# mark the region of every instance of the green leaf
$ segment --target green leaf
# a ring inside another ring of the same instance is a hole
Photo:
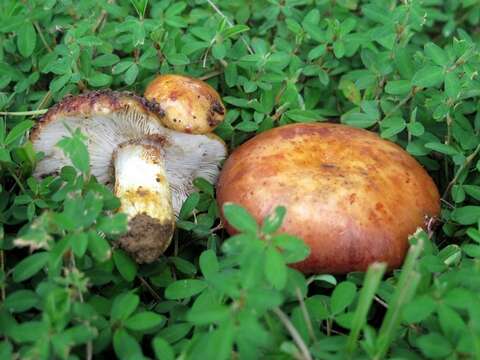
[[[27,257],[21,261],[14,267],[13,272],[13,280],[16,282],[21,282],[26,280],[32,277],[44,267],[47,263],[49,259],[49,253],[45,252],[39,252],[31,255]]]
[[[87,147],[85,143],[86,138],[82,133],[81,135],[80,129],[76,129],[71,138],[64,138],[57,143],[57,146],[63,150],[65,154],[69,157],[75,167],[83,173],[86,174],[89,172],[90,164],[90,156]]]
[[[422,336],[418,338],[417,343],[422,352],[426,356],[432,358],[436,358],[443,359],[447,358],[452,351],[452,347],[448,340],[440,334],[435,332],[433,332]]]
[[[104,262],[110,258],[112,254],[110,245],[107,240],[106,240],[101,236],[97,233],[92,230],[89,234],[88,241],[88,248],[91,253],[96,260],[100,262]]]
[[[175,257],[173,256],[168,259],[175,265],[176,269],[185,274],[190,275],[194,275],[198,272],[196,266],[189,261],[180,257]]]
[[[49,330],[47,323],[38,321],[30,320],[32,321],[25,322],[17,325],[13,325],[9,332],[10,332],[10,336],[14,341],[22,343],[27,342],[33,342],[42,339],[42,334],[47,334]]]
[[[411,89],[411,82],[407,80],[393,80],[386,83],[385,90],[386,92],[393,95],[406,95]]]
[[[13,347],[10,342],[6,341],[4,341],[0,343],[0,358],[3,359],[12,359],[13,357]]]
[[[207,283],[201,280],[193,279],[187,279],[185,280],[181,280],[174,282],[168,286],[165,290],[165,297],[168,299],[175,300],[187,298],[191,297],[203,291],[207,287]]]
[[[268,234],[276,232],[279,229],[283,222],[284,218],[286,214],[286,208],[282,206],[277,206],[274,210],[274,212],[265,218],[263,222],[261,231],[264,233]]]
[[[356,294],[356,285],[349,281],[345,281],[338,284],[335,288],[332,294],[331,299],[331,310],[333,314],[338,314],[342,312],[354,301]]]
[[[444,80],[444,75],[443,70],[440,66],[427,65],[417,71],[414,75],[412,79],[412,84],[419,87],[435,87],[440,85]]]
[[[224,38],[234,37],[234,36],[247,31],[249,30],[249,27],[245,25],[241,24],[240,24],[229,27],[223,30],[221,33]]]
[[[226,219],[230,225],[241,232],[254,233],[258,232],[258,225],[255,219],[249,214],[247,210],[239,205],[231,203],[225,203],[223,206],[223,212]]]
[[[441,304],[438,308],[438,316],[439,322],[444,334],[451,340],[457,339],[460,337],[461,333],[467,331],[467,327],[459,313],[457,313],[454,309],[447,305]]]
[[[102,216],[97,222],[97,229],[102,232],[109,235],[120,235],[124,233],[127,229],[127,218],[126,214],[118,213],[110,216]]]
[[[140,300],[138,296],[134,294],[130,293],[122,293],[115,298],[113,302],[110,315],[112,320],[125,320],[130,317],[130,316],[137,308],[139,304]]]
[[[188,323],[178,323],[171,325],[159,331],[157,335],[161,337],[170,344],[171,344],[185,337],[190,331],[192,329],[192,325]]]
[[[461,84],[459,79],[454,71],[451,71],[446,73],[445,78],[445,91],[447,95],[448,96],[453,99],[457,99],[459,97],[461,89]]]
[[[412,122],[407,125],[407,126],[410,133],[414,136],[420,136],[424,134],[425,130],[424,126],[421,123],[417,122]]]
[[[49,87],[50,91],[55,93],[61,90],[67,84],[68,84],[72,76],[70,73],[68,73],[56,78],[51,82]]]
[[[195,209],[198,204],[200,200],[200,194],[196,192],[190,194],[183,204],[179,214],[179,218],[185,220],[189,218]]]
[[[205,251],[200,255],[199,262],[200,268],[205,278],[207,279],[219,271],[219,266],[217,258],[215,252],[210,249]]]
[[[115,65],[112,69],[112,73],[113,75],[117,75],[122,73],[126,71],[133,65],[133,61],[129,60],[124,60]]]
[[[451,215],[453,220],[463,225],[469,225],[477,223],[480,219],[480,206],[469,205],[457,208],[453,211]]]
[[[39,300],[38,295],[34,292],[30,290],[18,290],[9,294],[4,301],[4,305],[7,310],[11,312],[23,312],[33,307],[38,304]]]
[[[428,58],[436,64],[440,66],[444,66],[448,65],[449,61],[449,59],[447,53],[441,48],[437,45],[431,42],[430,42],[425,45],[425,53]]]
[[[104,54],[99,56],[92,60],[92,65],[96,67],[109,67],[119,62],[120,58],[115,54]]]
[[[265,274],[267,279],[271,285],[275,288],[280,290],[284,288],[287,280],[287,271],[285,263],[282,257],[277,250],[271,247],[266,248],[265,265]]]
[[[35,48],[36,44],[37,35],[32,22],[27,20],[19,29],[17,33],[17,46],[19,51],[22,56],[26,58],[31,56]]]
[[[103,87],[109,85],[112,81],[112,77],[109,75],[99,72],[95,72],[87,78],[87,80],[88,84],[94,87]]]
[[[309,51],[308,55],[308,59],[311,61],[316,59],[322,56],[326,53],[327,48],[325,44],[321,44],[317,46]]]
[[[130,282],[134,280],[136,276],[137,272],[137,265],[123,250],[117,249],[113,253],[113,259],[116,267],[119,272],[126,281]]]
[[[406,123],[404,119],[400,117],[392,117],[383,121],[381,124],[382,129],[381,133],[381,137],[386,138],[390,138],[403,131],[406,127]]]
[[[284,259],[285,263],[293,263],[301,261],[307,258],[310,253],[310,249],[303,240],[297,237],[291,235],[285,234],[278,234],[273,237],[271,241],[277,247],[281,249],[281,254]]]
[[[142,18],[145,16],[146,8],[147,10],[148,0],[130,0],[131,5],[132,4],[136,11],[139,17]]]
[[[165,317],[153,312],[146,311],[135,314],[126,320],[124,322],[125,327],[130,330],[137,331],[144,331],[152,329],[159,326],[165,322]]]
[[[5,145],[9,145],[16,141],[19,138],[25,134],[34,124],[34,122],[29,120],[25,120],[16,125],[7,135],[4,141]]]
[[[173,349],[170,345],[166,340],[159,336],[157,336],[153,339],[152,344],[152,346],[154,350],[156,358],[159,360],[174,360],[175,358],[175,354]]]
[[[0,148],[0,162],[4,162],[7,163],[12,161],[11,159],[10,152],[6,149]]]
[[[220,323],[228,319],[231,314],[231,309],[227,306],[218,304],[213,302],[210,302],[206,304],[202,304],[202,306],[197,306],[197,302],[187,314],[187,320],[197,325],[206,325],[214,323]]]
[[[136,339],[129,334],[123,329],[119,329],[115,331],[113,338],[113,346],[115,353],[119,359],[125,360],[134,359],[142,359],[142,351],[140,346]]]
[[[426,143],[424,146],[429,149],[433,150],[446,155],[453,156],[458,154],[458,152],[456,149],[449,145],[435,142],[429,142],[431,143]]]
[[[139,71],[138,65],[136,64],[132,64],[125,73],[124,80],[127,85],[132,85],[135,81],[138,75]]]
[[[403,318],[406,322],[411,323],[418,323],[426,319],[435,311],[436,307],[436,303],[429,295],[424,295],[417,298],[413,299],[410,303],[406,304],[403,310]]]

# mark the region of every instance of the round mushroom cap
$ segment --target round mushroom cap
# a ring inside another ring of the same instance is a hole
[[[438,190],[432,179],[417,161],[396,144],[382,139],[375,133],[338,124],[319,123],[287,125],[267,131],[256,136],[237,148],[226,161],[220,174],[217,190],[217,198],[220,208],[227,202],[233,202],[243,206],[260,222],[278,206],[286,206],[287,213],[280,231],[301,237],[312,250],[307,259],[293,266],[306,273],[343,273],[366,270],[368,265],[376,261],[386,262],[390,270],[402,264],[408,245],[408,238],[417,228],[426,226],[426,218],[437,216],[441,208]],[[230,235],[236,232],[227,222],[226,227]]]
[[[130,142],[151,142],[161,146],[167,177],[172,193],[172,203],[174,212],[178,214],[185,199],[194,189],[193,180],[198,177],[204,178],[210,182],[215,184],[219,171],[220,163],[224,160],[227,154],[225,143],[218,137],[213,134],[199,135],[182,133],[168,129],[162,124],[160,111],[157,105],[130,93],[110,91],[100,91],[67,97],[49,110],[37,124],[31,135],[31,140],[36,151],[46,154],[36,166],[34,175],[40,177],[58,172],[64,165],[70,165],[70,161],[56,145],[64,136],[70,136],[70,130],[80,129],[87,139],[92,174],[101,182],[113,186],[113,176],[114,172],[112,158],[115,151],[122,144]]]
[[[225,107],[218,93],[210,85],[203,81],[185,76],[169,74],[156,77],[147,87],[144,94],[146,99],[157,104],[160,108],[163,114],[161,118],[164,125],[170,129],[182,132],[197,134],[203,134],[211,132],[215,127],[223,121],[226,112]]]

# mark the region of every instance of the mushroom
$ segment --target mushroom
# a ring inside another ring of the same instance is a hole
[[[225,108],[218,93],[208,84],[200,80],[181,75],[168,74],[156,77],[147,87],[143,96],[148,100],[158,104],[164,113],[163,120],[164,125],[173,130],[196,134],[204,134],[212,131],[223,120],[225,113]]]
[[[132,255],[138,263],[151,262],[158,258],[170,244],[174,229],[175,220],[185,199],[194,189],[193,180],[198,177],[202,177],[211,182],[215,182],[218,175],[220,162],[226,157],[227,151],[224,142],[214,134],[190,134],[169,129],[163,125],[165,114],[162,108],[140,97],[127,93],[108,91],[101,91],[68,97],[49,110],[40,121],[30,136],[35,150],[45,154],[36,167],[34,175],[39,177],[58,172],[63,166],[71,164],[69,160],[55,145],[63,137],[69,135],[69,129],[79,129],[87,138],[87,143],[90,159],[91,173],[102,183],[112,186],[115,194],[122,201],[120,210],[126,213],[129,221],[127,233],[119,239],[119,245]],[[202,108],[195,108],[198,112],[195,116],[205,116]]]
[[[219,177],[217,188],[217,200],[220,207],[227,202],[233,202],[243,206],[260,222],[276,207],[282,205],[287,208],[287,214],[280,231],[299,236],[311,249],[311,255],[293,266],[306,273],[345,273],[353,271],[364,271],[372,262],[379,261],[385,262],[391,270],[402,263],[408,246],[408,238],[417,228],[426,226],[426,219],[437,216],[441,208],[438,190],[432,179],[417,161],[396,144],[382,139],[375,133],[338,124],[318,123],[287,125],[263,132],[238,147],[226,161]],[[227,223],[226,228],[231,235],[236,230]]]

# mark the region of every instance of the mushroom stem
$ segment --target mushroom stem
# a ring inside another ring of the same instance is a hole
[[[115,177],[114,191],[116,196],[120,198],[121,202],[120,211],[126,213],[129,221],[127,234],[121,237],[119,241],[121,247],[133,256],[137,262],[142,263],[152,262],[162,254],[171,242],[174,229],[175,217],[172,205],[172,196],[166,174],[161,147],[156,144],[148,143],[127,142],[123,144],[115,151],[113,158]]]

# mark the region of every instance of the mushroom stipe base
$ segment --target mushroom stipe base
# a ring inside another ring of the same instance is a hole
[[[170,243],[171,236],[174,230],[174,223],[169,223],[161,224],[155,219],[145,214],[138,214],[129,221],[129,231],[118,240],[120,247],[127,251],[137,263],[150,263],[156,260],[163,253]],[[159,239],[164,239],[164,241],[159,241]]]

